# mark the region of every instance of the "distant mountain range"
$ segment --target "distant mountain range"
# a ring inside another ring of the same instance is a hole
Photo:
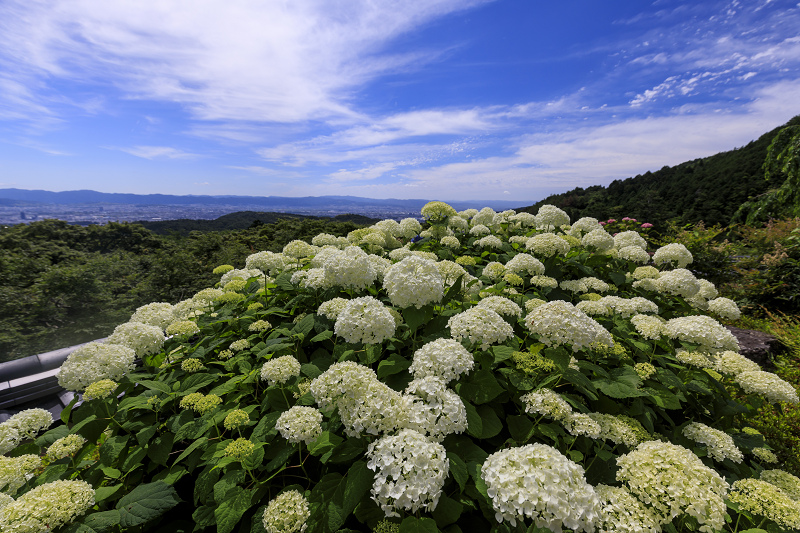
[[[377,199],[349,196],[288,197],[270,196],[265,197],[253,196],[217,196],[183,195],[104,193],[91,190],[83,190],[58,192],[10,188],[0,190],[0,205],[23,207],[44,204],[72,205],[85,204],[170,205],[191,205],[259,207],[272,211],[289,212],[300,210],[306,211],[310,210],[321,211],[328,209],[336,213],[357,213],[378,208],[418,212],[429,200],[417,199]],[[455,208],[459,210],[489,206],[496,210],[514,209],[520,206],[520,201],[487,201],[448,202]]]

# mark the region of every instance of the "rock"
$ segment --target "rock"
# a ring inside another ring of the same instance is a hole
[[[781,343],[775,336],[761,331],[741,329],[731,326],[726,326],[729,331],[736,337],[739,343],[741,354],[757,363],[766,370],[773,368],[772,355],[780,351],[784,347]]]

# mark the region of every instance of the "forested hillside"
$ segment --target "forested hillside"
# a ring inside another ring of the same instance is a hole
[[[271,223],[252,223],[263,215],[257,212],[258,217],[227,215],[219,225],[226,227],[234,221],[246,221],[246,229],[218,231],[188,231],[176,221],[163,227],[168,236],[161,236],[139,224],[113,223],[85,227],[51,219],[24,225],[0,227],[0,321],[0,361],[9,360],[100,338],[110,334],[116,325],[127,320],[137,307],[155,301],[177,302],[218,281],[212,270],[220,264],[242,264],[247,256],[256,251],[279,251],[293,239],[308,239],[323,232],[343,237],[361,225],[346,220],[309,217],[285,217]],[[188,227],[191,223],[215,221],[184,221]]]
[[[709,157],[695,160],[623,180],[616,180],[607,186],[580,187],[564,193],[550,196],[523,210],[535,214],[541,205],[550,204],[565,210],[573,220],[586,216],[600,219],[630,217],[662,226],[669,220],[674,220],[680,224],[703,222],[707,225],[727,225],[741,204],[781,185],[781,179],[765,180],[763,167],[769,145],[784,125],[767,133],[743,147]],[[800,125],[800,115],[789,121],[786,125]]]

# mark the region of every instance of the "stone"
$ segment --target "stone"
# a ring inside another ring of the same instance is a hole
[[[736,337],[740,347],[740,353],[744,356],[757,363],[765,370],[769,370],[774,368],[772,361],[772,355],[782,350],[783,346],[779,340],[773,335],[763,332],[755,330],[749,330],[738,328],[731,326],[726,326],[729,331]]]

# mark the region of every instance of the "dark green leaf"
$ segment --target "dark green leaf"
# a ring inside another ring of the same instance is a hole
[[[445,495],[442,495],[433,513],[433,517],[438,527],[442,528],[457,521],[463,510],[463,505]]]
[[[100,458],[103,464],[109,466],[113,465],[116,460],[124,449],[128,442],[129,437],[127,436],[116,435],[107,439],[100,447]]]
[[[139,384],[151,390],[153,390],[167,394],[170,394],[172,391],[169,385],[166,383],[158,381],[146,380],[142,380],[137,382]]]
[[[184,395],[195,392],[214,381],[217,377],[204,373],[197,373],[189,376],[181,382],[180,389],[181,395]]]
[[[447,452],[447,456],[449,460],[450,469],[450,473],[458,484],[462,492],[464,489],[469,476],[466,463],[456,454],[452,452]]]
[[[311,342],[319,342],[324,341],[330,339],[333,335],[333,331],[329,330],[326,330],[318,334],[311,339]]]
[[[172,450],[174,435],[168,432],[156,437],[148,444],[147,454],[150,459],[157,464],[166,466],[169,455]]]
[[[116,507],[120,514],[119,524],[124,527],[140,526],[159,517],[179,503],[179,498],[174,488],[161,481],[139,485],[117,502]]]
[[[374,479],[374,475],[372,471],[367,468],[366,462],[362,461],[357,461],[349,469],[346,476],[343,481],[345,485],[342,504],[343,514],[346,516],[353,512],[356,506],[367,494],[372,486]]]
[[[439,530],[434,520],[426,517],[421,518],[417,518],[413,516],[407,516],[400,525],[399,533],[439,533]]]
[[[377,373],[378,378],[382,379],[386,377],[406,370],[410,367],[412,362],[396,353],[392,353],[389,357],[381,361],[378,366]]]
[[[500,433],[503,429],[503,425],[496,413],[489,405],[479,405],[477,410],[482,422],[482,426],[480,438],[484,439],[488,439]]]
[[[251,506],[251,499],[252,493],[237,486],[238,490],[234,492],[215,509],[214,514],[218,533],[230,533],[241,519],[244,514]]]
[[[506,390],[498,383],[492,372],[486,369],[482,369],[463,380],[458,388],[458,392],[463,398],[476,404],[480,404],[488,402],[494,399]]]
[[[66,436],[70,433],[68,425],[60,425],[43,434],[35,440],[36,445],[42,448],[47,448],[55,441]]]
[[[513,439],[519,443],[525,443],[533,435],[534,429],[534,423],[527,415],[513,415],[506,417],[506,420],[509,430]]]

